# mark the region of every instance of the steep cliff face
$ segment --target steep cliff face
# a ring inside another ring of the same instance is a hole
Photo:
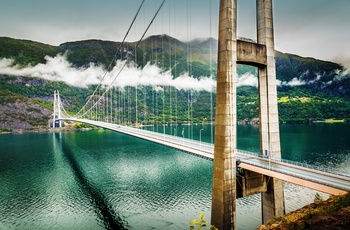
[[[26,131],[41,128],[48,129],[48,121],[52,113],[50,110],[33,101],[32,100],[10,92],[6,90],[2,90],[0,93],[0,132],[9,131],[15,132]]]

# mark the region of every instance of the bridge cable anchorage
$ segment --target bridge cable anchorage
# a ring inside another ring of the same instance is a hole
[[[145,1],[146,0],[143,0],[140,5],[129,27],[122,41],[114,55],[114,56],[109,65],[105,73],[100,81],[98,85],[95,89],[92,95],[95,95],[96,92],[102,84],[102,83],[108,72],[111,68],[113,63],[117,60],[117,55],[121,50],[124,45],[126,39],[137,18],[140,11]],[[74,117],[78,117],[78,116],[80,113],[86,106],[89,102],[92,97],[90,97],[83,107],[82,107]]]
[[[130,61],[129,57],[127,55],[127,60],[126,60],[117,74],[114,78],[113,80],[107,88],[106,86],[106,90],[104,92],[95,103],[92,107],[96,106],[102,99],[104,96],[110,89],[113,85],[116,80],[120,75],[123,70]],[[165,0],[162,1],[164,2],[162,2],[154,16],[146,29],[141,37],[137,43],[133,52],[130,53],[136,52],[136,50],[140,44],[144,37],[148,31],[150,27],[153,23],[156,17],[164,4]],[[87,112],[91,111],[89,110],[82,115],[80,116],[84,116]]]

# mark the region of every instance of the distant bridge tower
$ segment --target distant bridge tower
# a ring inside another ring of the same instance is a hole
[[[218,60],[215,133],[212,202],[211,223],[221,230],[236,228],[236,198],[237,194],[236,185],[236,160],[237,138],[236,125],[237,121],[236,106],[236,65],[240,63],[256,66],[259,70],[259,108],[260,130],[260,154],[268,154],[274,157],[281,157],[280,144],[275,66],[274,51],[274,39],[272,5],[272,0],[256,0],[257,14],[257,43],[237,40],[237,4],[236,0],[220,0],[219,27]],[[284,215],[284,206],[283,181],[273,178],[270,179],[268,184],[264,183],[265,177],[260,174],[263,182],[259,188],[250,189],[246,194],[251,194],[257,191],[262,192],[262,206],[263,222],[276,216]]]
[[[54,107],[53,120],[52,127],[55,128],[62,128],[62,121],[58,119],[61,118],[60,100],[59,91],[56,91],[55,89],[54,94]]]

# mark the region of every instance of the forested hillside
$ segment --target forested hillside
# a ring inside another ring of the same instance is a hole
[[[127,43],[122,46],[117,42],[93,40],[70,42],[54,46],[31,41],[0,37],[0,114],[0,129],[6,130],[25,129],[33,129],[39,126],[46,126],[49,114],[48,109],[52,110],[53,90],[59,90],[67,110],[73,112],[77,111],[91,93],[98,82],[92,75],[108,70],[112,71],[115,65],[114,59],[128,59],[137,63],[133,68],[140,72],[148,70],[149,65],[158,65],[160,74],[171,73],[173,80],[180,76],[185,75],[199,80],[211,76],[216,79],[217,41],[214,39],[200,39],[187,42],[183,42],[165,35],[147,37],[135,51],[135,43]],[[276,51],[276,68],[278,83],[279,113],[281,122],[304,122],[312,120],[322,120],[331,118],[342,119],[350,119],[350,76],[346,74],[344,67],[336,63],[301,57]],[[124,102],[130,111],[135,110],[136,104],[136,97],[126,97],[125,92],[144,98],[138,100],[138,107],[144,109],[136,120],[151,123],[156,115],[157,123],[186,122],[190,113],[192,122],[204,122],[211,119],[211,112],[207,102],[213,101],[215,111],[215,94],[211,94],[208,90],[189,90],[176,86],[163,86],[161,91],[154,85],[149,85],[138,88],[125,86],[123,90],[113,90],[113,97],[125,97]],[[258,116],[257,72],[254,67],[239,65],[238,70],[238,96],[237,101],[238,121],[255,121]],[[27,125],[13,125],[23,122],[18,118],[23,116],[34,117]],[[79,73],[86,71],[91,74],[83,79],[79,79]],[[136,121],[135,115],[127,121],[132,124]],[[120,105],[114,108],[116,114],[122,110]],[[163,100],[162,98],[172,98],[172,104]],[[153,107],[163,108],[157,112],[151,111]],[[23,107],[28,107],[31,111],[24,113]],[[175,113],[175,95],[177,111]],[[38,113],[33,115],[34,110]]]

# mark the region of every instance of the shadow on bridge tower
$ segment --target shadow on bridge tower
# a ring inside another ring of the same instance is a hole
[[[260,154],[281,158],[277,98],[276,77],[274,53],[274,42],[272,0],[256,0],[257,16],[257,43],[237,40],[237,0],[220,0],[219,27],[218,62],[216,106],[214,157],[211,222],[219,229],[236,229],[236,197],[242,195],[248,195],[261,192],[263,222],[285,213],[284,204],[283,181],[272,177],[267,180],[265,176],[252,172],[246,172],[241,180],[243,187],[237,186],[236,165],[237,138],[236,89],[236,64],[243,64],[252,65],[258,67],[259,87],[259,109],[260,131]]]

